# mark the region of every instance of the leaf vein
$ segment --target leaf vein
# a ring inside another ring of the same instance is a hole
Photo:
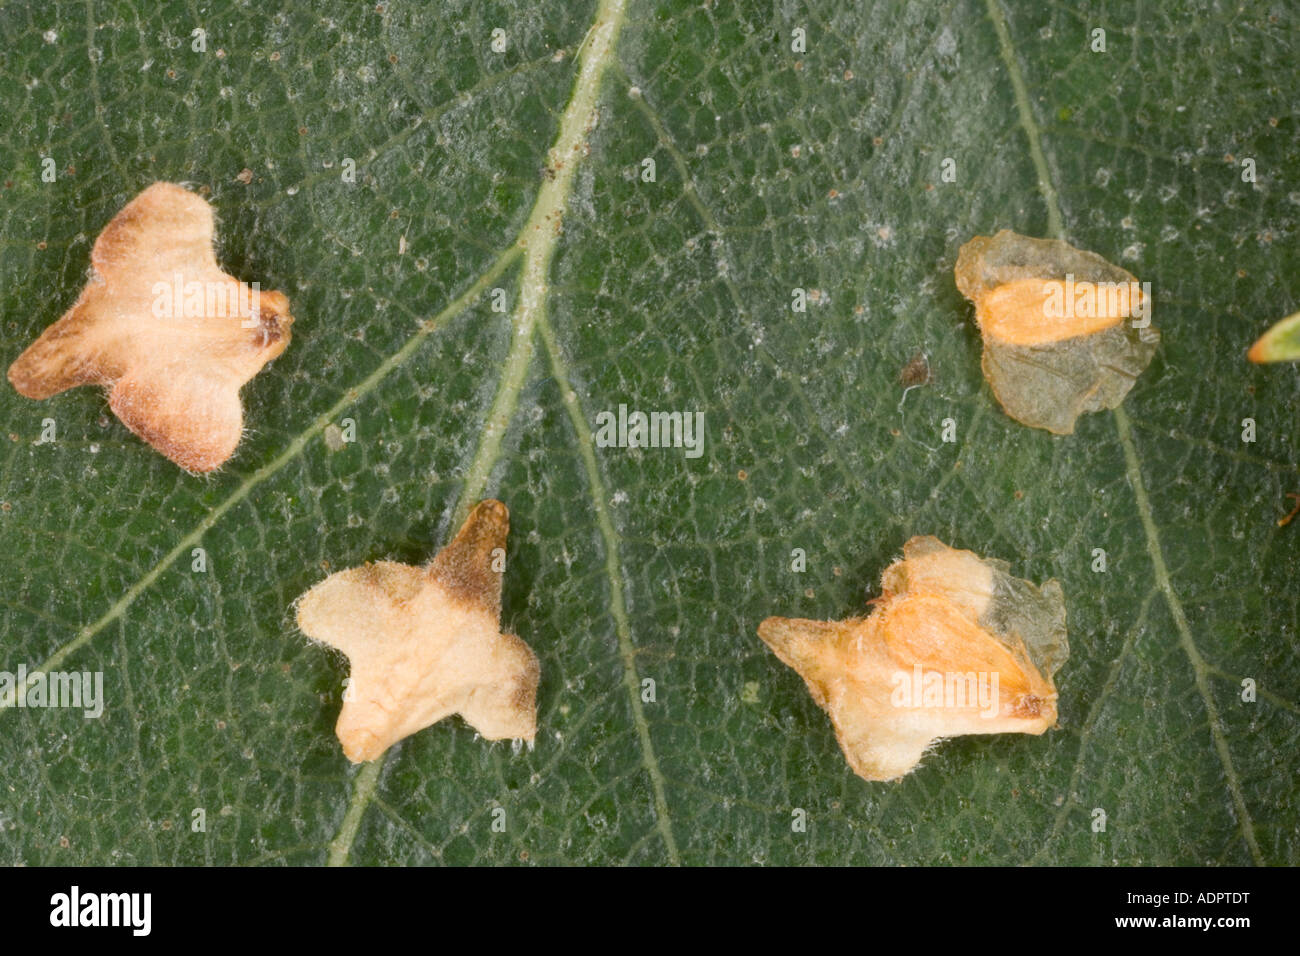
[[[1236,811],[1243,838],[1255,863],[1262,866],[1264,861],[1254,830],[1253,823],[1209,686],[1209,672],[1191,633],[1183,608],[1169,575],[1127,415],[1121,405],[1112,410],[1126,465],[1127,474],[1144,530],[1155,581],[1174,619],[1180,642],[1193,668],[1196,685],[1205,706],[1213,747],[1224,771],[1225,782]],[[1051,178],[1041,144],[1038,125],[1032,114],[1027,87],[1015,55],[1006,20],[997,0],[986,0],[987,11],[997,33],[1001,53],[1014,93],[1020,123],[1026,135],[1040,190],[1046,204],[1050,231],[1057,238],[1065,239],[1060,200]]]

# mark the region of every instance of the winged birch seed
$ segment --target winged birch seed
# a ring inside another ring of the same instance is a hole
[[[243,423],[239,389],[288,345],[292,321],[286,296],[279,292],[260,292],[220,270],[213,252],[214,214],[206,201],[178,185],[159,182],[150,186],[118,212],[96,240],[91,256],[92,274],[73,307],[51,326],[9,367],[8,376],[15,389],[27,398],[44,399],[78,385],[106,385],[111,409],[129,429],[188,472],[210,472],[230,458],[242,437]]]
[[[992,237],[976,236],[960,248],[955,270],[956,287],[975,305],[975,316],[983,341],[983,372],[1005,413],[1023,424],[1059,434],[1071,434],[1080,414],[1117,407],[1153,358],[1160,334],[1150,323],[1150,286],[1093,253],[1080,250],[1062,241],[1029,238],[1004,229]]]
[[[335,730],[345,754],[353,764],[375,760],[398,741],[457,712],[486,739],[521,739],[532,743],[536,734],[536,695],[540,673],[538,658],[521,638],[500,631],[504,552],[508,531],[508,510],[500,501],[484,500],[475,507],[454,539],[424,569],[386,561],[334,573],[302,595],[297,604],[297,624],[308,636],[344,652],[351,664],[351,680]]]
[[[1247,353],[1248,359],[1255,363],[1267,363],[1300,360],[1300,311],[1279,321],[1267,330],[1253,345]]]
[[[761,623],[758,634],[780,659],[803,677],[814,700],[829,714],[850,767],[865,780],[893,781],[913,770],[934,741],[960,735],[1010,733],[1040,734],[1056,725],[1057,692],[1052,677],[1068,655],[1063,593],[1054,579],[1039,587],[1008,574],[1008,563],[948,547],[933,536],[917,537],[904,544],[904,557],[887,568],[882,577],[883,596],[874,600],[871,615],[830,622],[772,617]]]

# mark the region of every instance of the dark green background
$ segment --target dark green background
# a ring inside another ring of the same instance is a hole
[[[516,755],[451,718],[394,748],[352,848],[353,863],[1296,863],[1297,859],[1297,526],[1275,525],[1300,487],[1295,444],[1296,368],[1248,366],[1242,352],[1271,321],[1299,308],[1300,132],[1296,114],[1297,10],[1287,3],[632,3],[574,188],[548,291],[555,361],[541,343],[487,488],[513,511],[504,621],[542,660],[537,748]],[[283,13],[223,0],[209,4],[0,4],[0,358],[6,365],[76,298],[97,232],[132,195],[158,178],[207,187],[220,217],[219,257],[232,273],[288,293],[296,320],[290,349],[243,390],[249,431],[235,458],[213,478],[189,477],[128,433],[91,388],[35,403],[0,388],[0,670],[37,664],[82,635],[63,669],[104,670],[109,709],[98,722],[64,711],[0,711],[0,863],[319,863],[343,821],[355,778],[332,733],[347,663],[295,631],[290,603],[325,572],[385,557],[419,563],[444,541],[510,344],[510,323],[481,297],[445,320],[392,372],[348,402],[355,387],[512,248],[536,195],[595,7],[591,2],[288,4]],[[766,615],[838,617],[861,611],[883,568],[913,533],[1009,560],[1018,576],[1064,584],[1073,654],[1059,674],[1061,729],[1044,735],[947,741],[899,784],[864,783],[847,769],[825,715],[754,634]],[[1001,414],[979,372],[980,340],[951,276],[959,244],[1002,227],[1049,235],[1053,192],[1066,237],[1152,282],[1163,346],[1123,408],[1086,417],[1069,438],[1026,429]],[[599,483],[591,482],[554,368],[564,370],[587,422],[607,408],[704,411],[706,454],[596,449]],[[656,702],[633,701],[621,651],[612,582],[621,584],[637,677],[656,680]],[[319,417],[340,401],[360,441],[331,453]],[[920,350],[936,380],[900,402],[899,371]],[[186,538],[200,533],[212,569],[193,574]],[[820,290],[806,315],[790,312],[792,288]],[[611,562],[597,519],[600,503],[616,532]],[[59,442],[36,447],[43,417],[57,419]],[[956,419],[959,442],[939,444],[942,419]],[[507,29],[507,53],[490,52],[492,28]],[[340,181],[342,157],[358,161],[357,183]],[[207,53],[190,51],[193,27],[208,30]],[[657,183],[637,178],[645,156],[657,160]],[[807,573],[789,572],[794,547],[808,552]],[[1258,681],[1259,701],[1240,701],[1242,678]],[[57,182],[40,182],[43,156],[57,160]],[[1089,52],[1093,28],[1106,29],[1107,53]],[[194,807],[207,809],[207,833],[190,832]],[[1108,551],[1108,573],[1091,572],[1094,547]],[[807,53],[790,52],[793,28],[807,30]],[[1241,181],[1241,158],[1255,158],[1258,182]],[[807,833],[791,832],[792,809],[808,811]],[[957,182],[939,180],[944,157],[956,159]],[[507,809],[506,833],[491,832],[494,807]],[[1257,442],[1242,443],[1242,419],[1257,421]],[[499,281],[517,299],[518,268]],[[1046,191],[1030,148],[1041,142]]]

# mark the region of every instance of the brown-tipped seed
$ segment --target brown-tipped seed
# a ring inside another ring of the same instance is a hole
[[[1039,588],[1007,573],[1007,563],[950,548],[934,537],[916,537],[905,543],[903,559],[888,567],[882,577],[883,594],[869,617],[827,622],[772,617],[762,622],[757,632],[782,661],[802,675],[813,698],[830,715],[841,747],[853,771],[868,781],[889,781],[911,772],[934,741],[957,735],[1011,733],[1041,734],[1055,725],[1057,693],[1052,676],[1068,655],[1063,594],[1054,579]]]
[[[502,502],[487,499],[476,506],[457,535],[424,569],[385,561],[335,573],[306,592],[297,603],[297,623],[304,633],[343,652],[351,662],[351,680],[335,730],[347,758],[355,763],[375,760],[396,742],[457,712],[486,739],[535,739],[536,730],[536,694],[541,670],[536,655],[522,639],[499,630],[508,511]]]
[[[956,284],[964,296],[973,302],[983,342],[983,371],[1006,414],[1025,424],[1059,434],[1072,433],[1079,414],[1118,406],[1153,357],[1160,333],[1150,324],[1151,296],[1133,275],[1095,255],[1075,248],[1062,241],[1035,239],[1004,230],[991,237],[977,236],[961,247],[955,269]]]
[[[214,215],[207,201],[177,185],[161,182],[149,186],[111,220],[92,247],[92,274],[73,307],[43,333],[9,368],[8,376],[15,389],[28,398],[43,399],[80,384],[107,385],[111,409],[128,428],[182,468],[192,472],[209,472],[229,459],[241,439],[243,426],[239,389],[268,362],[282,353],[290,340],[288,300],[281,292],[259,292],[219,269],[213,250]]]

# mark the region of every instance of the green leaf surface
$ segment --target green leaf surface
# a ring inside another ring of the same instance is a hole
[[[92,388],[37,403],[0,388],[0,667],[103,671],[107,709],[98,721],[69,710],[0,708],[0,863],[286,864],[477,863],[961,863],[1282,864],[1299,862],[1296,526],[1277,523],[1298,490],[1295,367],[1252,367],[1243,353],[1271,321],[1299,304],[1300,120],[1296,112],[1297,10],[1282,3],[702,3],[648,1],[268,4],[5,3],[1,12],[0,356],[7,365],[77,297],[97,232],[127,200],[155,179],[204,189],[219,214],[219,259],[236,276],[287,292],[296,321],[290,348],[243,390],[248,434],[233,460],[212,478],[189,477],[125,430]],[[888,563],[914,533],[1010,561],[1015,575],[1064,585],[1072,655],[1059,674],[1061,727],[1043,736],[966,737],[943,743],[900,783],[866,783],[848,770],[825,715],[754,633],[764,616],[840,618],[863,611]],[[386,558],[421,563],[449,538],[471,502],[491,494],[513,512],[503,619],[542,659],[536,748],[484,742],[456,717],[410,737],[366,769],[349,766],[332,734],[348,663],[295,630],[291,602],[330,570]],[[1001,413],[980,373],[980,340],[951,274],[960,243],[1001,228],[1069,239],[1151,282],[1162,346],[1121,409],[1085,416],[1066,438],[1024,428]],[[619,408],[704,412],[705,452],[595,447],[594,416]],[[899,373],[920,351],[935,380],[904,394]],[[359,440],[331,451],[324,428],[353,419]],[[816,290],[805,313],[791,311],[794,289]],[[38,445],[44,418],[55,419],[58,440]],[[510,311],[492,311],[491,289],[505,289]],[[791,572],[792,549],[807,551],[807,571]]]

